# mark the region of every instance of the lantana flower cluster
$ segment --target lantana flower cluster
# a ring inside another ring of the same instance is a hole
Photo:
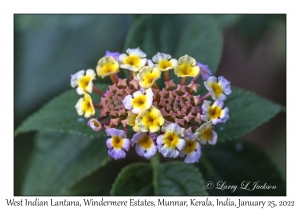
[[[130,147],[134,147],[137,154],[148,159],[152,157],[158,152],[165,157],[175,158],[179,156],[184,158],[185,163],[194,163],[200,160],[202,146],[207,144],[214,145],[217,141],[217,134],[213,126],[226,122],[229,118],[229,109],[224,106],[224,102],[231,91],[230,83],[223,77],[211,76],[211,72],[207,65],[201,64],[188,54],[177,59],[168,54],[159,52],[150,59],[139,47],[135,49],[127,49],[126,53],[112,52],[107,51],[105,55],[99,60],[95,71],[92,69],[82,70],[71,76],[71,86],[76,89],[77,93],[82,96],[75,105],[78,115],[84,115],[85,118],[90,118],[87,125],[95,132],[105,131],[109,138],[106,141],[109,155],[115,159],[125,158]],[[104,91],[97,88],[92,82],[96,79],[96,75],[102,78],[109,76],[113,84]],[[207,94],[201,96],[197,93],[199,86],[200,75],[204,82],[204,86],[208,90]],[[93,102],[90,95],[93,91],[102,97],[100,102]],[[129,78],[118,78],[119,70],[129,72]],[[174,74],[182,80],[176,85],[169,75]],[[157,83],[163,76],[163,87],[159,87]],[[131,138],[128,137],[129,129],[135,132]],[[100,117],[95,117],[95,109],[99,109]],[[187,85],[187,77],[192,78]],[[214,101],[213,103],[207,99],[211,97]]]

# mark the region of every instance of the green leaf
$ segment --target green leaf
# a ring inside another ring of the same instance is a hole
[[[222,14],[220,15],[212,15],[219,23],[220,24],[222,28],[226,28],[231,26],[237,23],[243,16],[244,15],[238,14]]]
[[[213,73],[216,71],[221,56],[222,46],[222,32],[218,23],[213,16],[205,15],[145,15],[136,21],[129,32],[125,42],[124,51],[128,48],[133,48],[140,47],[147,55],[150,60],[157,52],[161,52],[171,54],[174,58],[178,58],[186,54],[188,54],[193,57],[198,61],[204,64],[208,64]]]
[[[87,196],[110,195],[110,191],[115,180],[123,167],[131,163],[136,162],[136,153],[133,154],[135,155],[131,158],[129,154],[131,152],[127,152],[126,158],[115,161],[111,161],[110,163],[105,165],[105,166],[100,168],[92,174],[88,176],[83,179],[78,183],[71,187],[65,194],[66,195]]]
[[[58,132],[66,132],[79,134],[88,136],[93,137],[103,137],[104,131],[94,132],[91,128],[87,126],[87,119],[82,116],[78,116],[75,105],[79,99],[84,96],[76,94],[75,89],[71,89],[66,91],[52,100],[46,104],[39,110],[35,113],[30,116],[15,130],[15,136],[22,132],[26,132],[35,130],[39,131]],[[92,93],[92,99],[97,102],[100,101],[100,96],[95,93]],[[103,91],[107,90],[107,85],[101,84],[103,85],[96,85]],[[100,115],[96,112],[95,117]]]
[[[267,156],[266,153],[256,146],[247,142],[235,141],[218,143],[214,146],[205,146],[202,150],[203,154],[197,166],[200,167],[206,182],[211,181],[215,184],[212,189],[208,189],[209,195],[250,195],[263,196],[286,195],[286,190],[285,183],[277,170]],[[237,190],[227,189],[222,190],[216,189],[218,181],[221,186],[223,182],[227,182],[223,185],[230,186],[237,186]],[[258,182],[258,185],[265,185],[276,186],[276,189],[253,189],[254,185],[254,182]],[[247,188],[251,190],[240,189],[242,183],[243,183],[250,182]],[[281,159],[286,157],[277,157]]]
[[[15,126],[19,126],[20,122],[39,108],[50,99],[62,92],[70,88],[70,75],[75,73],[80,70],[84,69],[95,68],[99,59],[104,55],[106,50],[113,51],[121,51],[125,37],[133,20],[132,15],[113,15],[109,14],[103,15],[79,15],[35,14],[31,15],[27,14],[18,14],[13,16],[15,21],[14,36],[14,61],[14,76],[15,112]],[[102,82],[110,83],[109,76],[101,80],[98,76],[98,80]]]
[[[283,110],[283,107],[277,104],[255,94],[255,93],[238,88],[232,88],[232,93],[228,97],[226,101],[224,107],[229,107],[229,115],[230,119],[226,123],[222,124],[216,126],[216,130],[218,134],[218,141],[220,141],[236,139],[252,131],[259,126],[267,122],[268,121],[281,111]]]
[[[29,164],[29,168],[24,181],[22,195],[59,195],[63,194],[72,186],[82,179],[101,167],[102,167],[111,159],[107,154],[107,149],[104,141],[97,139],[91,139],[87,137],[63,133],[59,134],[55,133],[40,132],[42,133],[37,133],[35,140],[35,148]]]
[[[181,162],[174,161],[176,162],[165,163],[152,167],[148,164],[142,163],[137,163],[129,165],[123,169],[117,178],[115,182],[111,191],[111,195],[180,195],[207,195],[204,181],[201,174],[198,169],[191,165]]]
[[[181,162],[174,161],[174,162],[167,163],[159,165],[158,170],[157,184],[158,190],[157,188],[158,195],[190,195],[188,196],[197,195],[207,195],[207,193],[204,180],[201,174],[198,169],[191,165]]]
[[[153,195],[152,174],[152,169],[150,165],[145,163],[135,163],[127,166],[122,169],[113,185],[111,192],[111,195],[134,195],[138,196],[147,195]]]

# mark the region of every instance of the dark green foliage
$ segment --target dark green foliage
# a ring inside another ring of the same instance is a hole
[[[216,126],[216,130],[218,134],[218,141],[220,141],[236,139],[252,131],[259,126],[268,121],[281,111],[283,110],[283,107],[257,95],[254,93],[238,88],[232,88],[232,93],[228,97],[226,101],[224,106],[229,108],[229,113],[230,119],[226,123]]]
[[[88,119],[84,118],[84,116],[78,116],[75,106],[76,102],[83,96],[79,96],[76,92],[74,88],[63,93],[52,100],[46,104],[39,110],[35,113],[29,117],[20,125],[15,132],[15,136],[16,135],[22,132],[26,132],[34,130],[42,131],[55,132],[66,132],[84,135],[92,137],[103,137],[107,135],[103,132],[94,132],[91,128],[87,126]],[[92,97],[93,101],[100,101],[100,96],[94,93],[93,92]],[[107,89],[107,85],[96,85],[104,91]],[[100,115],[96,112],[96,116]]]
[[[197,164],[200,168],[206,181],[210,181],[214,182],[214,188],[208,190],[210,195],[254,195],[258,196],[265,195],[271,196],[278,195],[284,196],[286,193],[285,183],[277,170],[267,156],[266,152],[253,145],[248,142],[238,141],[231,141],[233,142],[218,143],[214,146],[206,146],[202,149],[204,155],[200,158],[200,162]],[[234,191],[226,189],[224,190],[216,189],[217,184],[220,180],[220,187],[222,182],[226,182],[225,185],[237,185],[237,189]],[[276,189],[253,189],[256,181],[261,186],[266,183],[266,186],[276,186]],[[250,182],[246,188],[251,190],[239,189],[244,181],[244,187],[249,180]]]
[[[111,195],[160,195],[164,196],[167,195],[207,195],[207,192],[205,188],[205,183],[198,169],[193,166],[180,162],[174,162],[166,163],[151,167],[149,164],[139,163],[132,164],[124,168],[118,176],[112,188]]]
[[[55,133],[44,133],[46,132],[36,134],[34,151],[30,160],[27,174],[24,181],[22,195],[57,195],[66,194],[69,188],[78,182],[83,178],[91,174],[99,168],[104,166],[111,159],[107,154],[107,150],[105,145],[105,141],[98,139],[92,139],[79,135],[74,135],[63,133],[59,134]]]

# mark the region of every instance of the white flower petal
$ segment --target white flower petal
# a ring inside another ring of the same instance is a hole
[[[182,150],[180,151],[179,152],[179,157],[185,157],[186,155],[184,151]]]
[[[123,105],[124,105],[125,109],[130,110],[133,108],[132,103],[132,101],[133,99],[131,95],[127,95],[122,101]]]
[[[174,68],[177,63],[177,59],[174,58],[170,60],[171,63]]]
[[[222,120],[226,120],[222,122],[227,122],[225,121],[229,119],[229,109],[227,107],[223,109],[220,117],[221,117]]]
[[[204,145],[208,142],[206,141],[201,139],[199,140],[202,145]]]
[[[135,149],[136,152],[139,156],[143,157],[145,153],[145,149],[143,148],[138,144],[136,144]]]
[[[93,79],[96,75],[95,71],[93,69],[89,69],[87,70],[86,71],[86,75],[88,75],[92,76]]]
[[[214,131],[212,131],[212,139],[209,141],[207,142],[211,145],[215,145],[217,141],[217,137],[218,137],[216,132]]]
[[[218,95],[220,96],[215,99],[216,100],[218,100],[225,101],[227,97],[226,95],[222,93],[223,94]]]
[[[134,72],[136,71],[132,71],[132,74],[135,80],[138,80],[137,76],[139,72],[138,71]]]
[[[142,91],[139,90],[139,91],[134,92],[133,94],[133,98],[134,98],[140,95],[144,95]]]
[[[110,149],[112,150],[108,150],[108,154],[116,160],[119,159],[125,158],[126,156],[126,154],[124,150],[122,149]]]
[[[106,140],[106,145],[110,150],[112,147],[112,138],[110,138]]]
[[[144,58],[140,60],[140,67],[142,67],[146,65],[147,61],[147,60],[148,59]]]
[[[144,109],[148,109],[152,106],[153,98],[154,95],[151,88],[145,90],[146,94],[146,108]]]
[[[120,63],[124,63],[126,59],[128,56],[127,54],[121,54],[119,57],[119,61]],[[122,66],[121,65],[121,67],[122,67]]]
[[[139,114],[141,110],[141,108],[135,107],[132,109],[132,113]]]
[[[145,152],[144,157],[148,159],[152,157],[156,154],[157,150],[156,146],[153,144],[152,147],[148,148],[146,154]]]
[[[137,72],[140,68],[138,68],[134,66],[127,64],[121,64],[120,67],[124,69],[127,69],[131,71]]]
[[[88,118],[94,115],[91,113],[85,112],[84,116],[86,117],[84,118]]]
[[[140,141],[140,139],[144,137],[147,133],[148,132],[137,132],[137,133],[133,135],[132,139],[130,140],[131,142],[132,147],[133,145]]]
[[[208,83],[217,83],[217,78],[214,76],[210,76],[207,80]]]
[[[232,94],[230,93],[232,92],[231,89],[230,85],[226,85],[228,86],[223,87],[223,90],[226,95]]]
[[[159,63],[159,61],[164,60],[169,60],[171,57],[171,55],[163,53],[158,52],[157,54],[153,56],[152,60],[156,63]]]
[[[164,124],[162,127],[162,131],[165,132],[173,132],[177,134],[178,136],[183,137],[184,135],[184,133],[185,129],[180,127],[180,126],[175,123],[170,123],[172,124]]]
[[[124,138],[123,141],[123,147],[127,152],[129,150],[130,146],[130,142],[128,138]]]
[[[164,146],[159,148],[158,147],[159,152],[165,157],[171,157],[176,158],[179,154],[179,152],[175,149],[173,150],[168,148]]]
[[[217,106],[221,108],[223,108],[224,104],[224,102],[220,100],[216,100],[213,105],[213,106]]]
[[[83,115],[84,111],[82,108],[82,104],[84,100],[83,98],[80,98],[76,104],[75,107],[77,111],[78,115]]]
[[[73,87],[73,88],[77,86],[78,86],[78,81],[83,75],[84,77],[84,70],[81,70],[79,71],[73,75],[71,75],[71,87]]]
[[[106,130],[106,134],[109,136],[117,136],[121,138],[125,138],[126,137],[126,133],[125,131],[113,128],[109,128],[107,129]]]
[[[85,92],[84,89],[78,86],[76,89],[76,91],[78,95],[82,95],[86,93]]]
[[[189,164],[199,162],[199,160],[201,155],[201,151],[198,147],[197,150],[198,151],[195,151],[187,155],[184,161]],[[199,144],[198,141],[197,143]]]
[[[182,150],[185,146],[186,143],[184,139],[180,139],[177,141],[179,141],[176,147],[179,149],[177,150]]]
[[[129,55],[136,55],[140,57],[141,58],[143,58],[147,56],[139,47],[135,49],[130,49],[130,48],[126,50],[126,53]]]
[[[147,60],[147,64],[149,67],[153,67],[154,66],[153,62],[149,59]]]
[[[91,80],[88,85],[87,90],[87,92],[92,93],[93,89],[93,84],[92,80]]]
[[[224,93],[227,95],[229,95],[231,93],[231,89],[230,82],[227,80],[222,76],[220,77],[218,77],[218,81],[219,81],[218,83],[220,84],[222,88]]]
[[[202,110],[206,112],[208,111],[209,107],[210,107],[211,101],[205,100],[204,101],[202,105]]]
[[[156,140],[156,141],[158,145],[162,145],[163,143],[163,136],[165,135],[159,135]]]

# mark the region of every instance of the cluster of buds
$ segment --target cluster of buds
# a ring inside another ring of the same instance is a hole
[[[95,71],[91,69],[82,70],[71,76],[71,86],[75,88],[78,94],[84,96],[78,100],[75,107],[79,115],[89,118],[95,115],[95,109],[99,109],[100,114],[99,118],[90,118],[87,125],[96,133],[104,129],[109,137],[106,141],[109,155],[115,159],[124,158],[131,145],[139,155],[149,159],[158,152],[165,157],[184,157],[185,163],[193,163],[198,162],[201,156],[201,147],[207,144],[214,145],[217,140],[217,134],[214,129],[215,125],[226,122],[229,118],[229,111],[227,107],[223,109],[226,98],[231,92],[230,83],[223,77],[213,77],[208,67],[198,62],[192,57],[188,55],[184,55],[177,60],[166,54],[158,52],[151,60],[146,58],[146,54],[139,48],[134,49],[127,49],[126,53],[111,52],[107,51],[104,57],[99,60]],[[113,84],[105,92],[93,85],[96,75],[102,78],[109,76]],[[197,95],[199,85],[197,81],[201,75],[208,93],[203,96]],[[89,94],[94,92],[101,96],[100,103],[93,103]],[[175,84],[170,75],[170,70],[174,70],[174,74],[181,79],[180,84]],[[117,76],[121,68],[123,72],[129,70],[129,78],[122,79]],[[159,87],[156,82],[162,76],[164,80],[164,87]],[[128,129],[132,129],[135,133],[131,139],[127,138]],[[186,77],[193,77],[187,85]],[[210,96],[214,100],[213,104],[207,100]]]

